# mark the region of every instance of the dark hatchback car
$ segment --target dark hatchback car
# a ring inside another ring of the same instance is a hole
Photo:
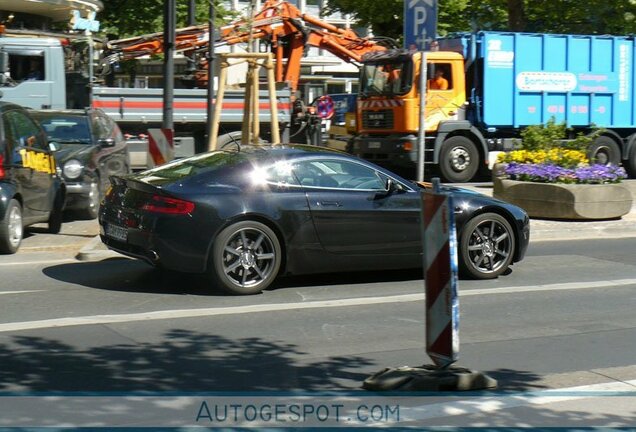
[[[54,154],[49,148],[45,133],[27,110],[12,103],[0,102],[0,253],[16,253],[21,243],[25,227],[37,223],[46,222],[50,233],[59,233],[62,223],[62,213],[65,197],[65,187],[57,172]]]
[[[66,210],[78,210],[86,218],[93,219],[97,217],[100,202],[106,189],[109,187],[109,175],[122,175],[130,173],[130,161],[126,142],[117,124],[99,109],[87,109],[83,110],[47,110],[33,111],[33,115],[37,118],[44,129],[50,142],[57,144],[58,148],[55,154],[58,165],[61,169],[67,190]]]
[[[318,147],[295,146],[251,147],[244,146],[236,151],[217,151],[195,156],[126,177],[111,177],[112,186],[100,209],[101,240],[111,249],[165,268],[186,272],[208,272],[215,286],[235,294],[254,294],[266,288],[280,274],[303,274],[345,271],[418,268],[422,266],[421,221],[421,194],[423,186],[404,179],[382,168],[352,156]],[[521,208],[480,194],[457,188],[445,188],[454,198],[461,271],[468,277],[485,279],[500,276],[515,262],[523,259],[529,240],[529,218]]]

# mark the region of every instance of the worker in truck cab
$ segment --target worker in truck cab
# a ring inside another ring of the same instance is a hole
[[[29,69],[27,74],[25,77],[26,80],[43,80],[44,78],[42,63],[41,59],[35,57],[31,57],[29,61]]]
[[[428,80],[428,88],[432,90],[447,90],[449,87],[448,79],[444,78],[444,71],[439,68],[435,70],[434,77]]]

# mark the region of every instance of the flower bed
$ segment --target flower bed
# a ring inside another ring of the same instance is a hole
[[[552,121],[546,125],[530,126],[522,133],[523,149],[501,154],[493,171],[493,196],[515,204],[525,209],[531,217],[554,219],[604,219],[617,218],[631,211],[632,200],[631,193],[619,183],[628,176],[622,167],[610,165],[589,164],[585,150],[595,135],[564,141],[565,125],[557,125]]]

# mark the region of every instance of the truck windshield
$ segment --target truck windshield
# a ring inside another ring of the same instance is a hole
[[[405,94],[410,91],[412,85],[411,81],[412,71],[411,62],[393,62],[391,63],[378,63],[364,64],[361,70],[360,88],[360,92],[363,97],[374,96],[388,96]]]

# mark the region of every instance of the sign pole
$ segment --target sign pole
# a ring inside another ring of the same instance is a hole
[[[419,80],[420,96],[419,104],[420,102],[419,128],[418,133],[418,154],[417,177],[417,181],[424,182],[425,167],[426,135],[425,127],[426,121],[426,108],[427,84],[427,65],[426,54],[423,50],[421,53],[420,78]]]
[[[363,381],[363,388],[374,391],[465,391],[497,388],[497,381],[483,373],[464,368],[453,366],[459,355],[459,304],[457,292],[457,241],[454,220],[454,207],[451,195],[441,190],[439,179],[435,178],[433,182],[433,190],[428,189],[422,190],[422,236],[426,315],[426,351],[434,364],[415,367],[386,368]]]

